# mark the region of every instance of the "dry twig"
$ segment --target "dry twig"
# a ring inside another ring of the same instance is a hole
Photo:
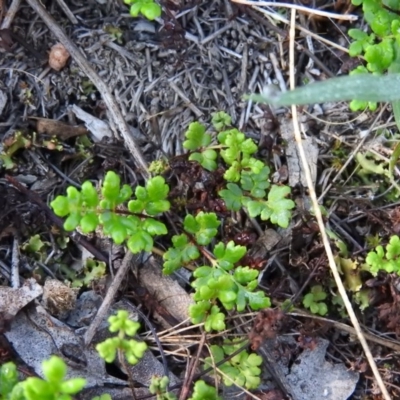
[[[322,200],[332,187],[333,184],[341,177],[342,173],[346,170],[348,166],[354,159],[356,155],[364,145],[367,139],[374,128],[380,119],[382,115],[386,109],[387,105],[384,105],[380,110],[377,116],[374,120],[373,123],[368,131],[368,133],[364,135],[358,144],[353,150],[343,165],[337,173],[333,178],[322,194],[318,197],[318,202],[321,202]]]
[[[348,53],[348,49],[322,37],[312,32],[298,24],[295,24],[296,29],[302,32],[306,35],[339,50],[345,53]],[[272,12],[259,6],[262,3],[254,2],[255,5],[251,5],[251,7],[265,15],[283,23],[290,24],[289,20],[280,14]],[[273,3],[277,6],[281,6],[283,3]],[[243,0],[243,4],[247,4],[245,0]],[[241,2],[242,1],[232,0],[233,1]],[[338,15],[337,13],[332,15]],[[308,9],[311,10],[313,9]]]
[[[295,4],[276,2],[262,1],[238,0],[231,0],[234,2],[247,5],[270,7],[286,8],[324,17],[329,18],[340,20],[355,21],[359,18],[355,15],[349,15],[351,14],[346,15],[329,12],[319,10]]]
[[[63,11],[64,13],[70,21],[71,23],[75,25],[79,23],[79,22],[75,16],[71,11],[68,6],[65,2],[64,0],[57,0],[57,2],[60,7]]]
[[[147,169],[147,164],[143,157],[142,153],[131,134],[128,126],[123,116],[117,103],[108,86],[91,66],[85,57],[75,44],[71,41],[48,12],[44,9],[39,0],[27,0],[28,3],[41,18],[60,43],[64,46],[71,56],[90,80],[96,87],[100,93],[116,125],[121,133],[128,148],[145,178],[149,178],[149,173]]]
[[[386,388],[361,328],[347,294],[336,265],[334,257],[326,231],[320,207],[319,206],[310,171],[304,149],[302,145],[302,141],[297,113],[297,109],[295,105],[292,106],[292,114],[295,137],[298,147],[301,160],[305,174],[314,212],[316,217],[326,254],[328,258],[329,265],[338,288],[339,293],[343,300],[345,306],[358,338],[364,350],[367,359],[380,389],[385,400],[390,400],[391,398]],[[291,18],[290,33],[289,58],[290,76],[290,88],[292,91],[295,87],[294,62],[295,22],[295,17],[296,11],[292,10]]]
[[[3,21],[1,25],[1,29],[6,29],[10,28],[12,22],[20,6],[21,2],[21,0],[13,0],[12,3],[8,9]]]
[[[97,312],[97,313],[86,332],[84,338],[85,345],[88,346],[91,342],[95,334],[98,327],[101,323],[105,317],[118,290],[121,284],[124,277],[126,276],[130,266],[133,255],[129,250],[125,255],[121,265],[118,269],[117,273],[114,278],[113,281],[108,289],[103,301]]]
[[[351,335],[356,335],[356,331],[353,327],[343,323],[326,318],[315,315],[312,315],[301,311],[301,310],[297,310],[294,312],[289,312],[288,315],[305,318],[309,318],[315,320],[322,321],[331,325],[336,329],[350,334]],[[396,352],[400,353],[400,344],[395,341],[386,339],[379,336],[375,334],[364,332],[365,338],[369,341],[392,350]]]

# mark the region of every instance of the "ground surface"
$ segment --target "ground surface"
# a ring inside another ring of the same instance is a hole
[[[180,224],[184,215],[176,200],[184,198],[190,211],[215,211],[218,207],[213,196],[219,183],[218,178],[206,174],[182,155],[185,128],[197,119],[209,126],[212,112],[225,111],[232,117],[232,124],[258,143],[259,157],[271,166],[276,182],[292,184],[292,198],[297,204],[290,230],[278,230],[279,240],[272,240],[271,225],[249,221],[244,214],[223,240],[232,239],[248,247],[248,263],[264,271],[260,286],[277,307],[289,298],[295,307],[285,318],[275,336],[294,335],[296,340],[279,353],[293,365],[303,351],[312,349],[321,337],[330,341],[325,359],[361,374],[352,398],[381,398],[361,348],[352,331],[342,327],[351,325],[339,301],[315,221],[309,210],[307,192],[301,181],[293,182],[287,152],[291,141],[282,130],[292,121],[288,108],[275,110],[243,100],[243,94],[260,91],[266,84],[275,83],[285,89],[288,81],[288,25],[266,17],[248,6],[242,6],[226,1],[161,1],[164,10],[161,20],[153,22],[130,17],[124,4],[113,0],[104,3],[71,1],[66,5],[76,19],[66,17],[57,2],[44,2],[55,23],[82,52],[114,97],[133,138],[147,163],[161,159],[171,159],[171,170],[166,174],[176,206],[168,229]],[[108,170],[118,171],[126,182],[133,186],[142,182],[145,174],[126,144],[126,139],[102,95],[72,56],[59,72],[48,67],[48,51],[58,40],[36,11],[23,2],[8,31],[2,31],[0,46],[0,137],[3,150],[0,168],[0,281],[3,286],[11,286],[15,272],[25,279],[33,277],[42,285],[48,275],[64,283],[74,265],[82,265],[82,245],[117,271],[124,253],[122,248],[111,248],[94,237],[67,237],[46,204],[70,184],[78,186],[86,180],[100,181]],[[365,155],[366,149],[388,159],[391,148],[374,139],[377,133],[393,134],[390,112],[381,107],[381,113],[355,115],[349,112],[346,103],[303,108],[299,110],[305,133],[318,153],[315,174],[316,189],[327,212],[325,221],[357,315],[363,326],[384,381],[394,398],[400,398],[397,352],[399,351],[398,275],[384,273],[374,276],[360,270],[368,251],[400,231],[396,195],[383,195],[389,186],[384,173],[356,174],[359,167],[352,154],[373,124],[372,134],[357,151]],[[296,36],[296,78],[298,84],[346,73],[358,63],[339,47],[306,35],[308,31],[339,46],[348,47],[347,33],[350,23],[301,14],[297,23],[306,30]],[[180,295],[184,305],[191,275],[179,276],[183,293],[176,291],[170,307],[160,301],[161,287],[174,287],[174,281],[164,282],[156,267],[155,274],[138,284],[132,271],[125,278],[116,297],[141,307],[157,330],[163,329],[162,317],[167,318]],[[305,318],[302,298],[316,285],[321,285],[327,294],[328,313],[323,320],[310,313]],[[81,138],[88,133],[72,105],[77,106],[93,117],[108,122],[112,138],[94,139],[94,128],[89,126],[88,144]],[[169,364],[177,378],[184,379],[187,353],[164,337]],[[351,6],[345,1],[332,4],[317,2],[313,7],[341,13],[352,11]],[[281,383],[274,392],[269,388],[255,395],[262,399],[282,399],[286,386]],[[89,288],[104,297],[113,275],[108,273]],[[0,361],[20,360],[3,339],[0,343]],[[191,343],[183,346],[196,355],[196,343],[175,333],[176,340]],[[0,327],[9,328],[11,323],[0,303]],[[367,297],[364,311],[357,303],[361,286]],[[34,235],[39,243],[33,250],[27,245]],[[244,335],[247,330],[233,326],[231,332]],[[252,316],[242,319],[250,328]],[[55,125],[53,121],[60,121],[73,127]],[[338,172],[350,157],[350,163],[342,172]],[[159,248],[165,249],[166,244],[160,239]],[[315,398],[308,392],[303,400]],[[341,252],[342,243],[348,250]]]

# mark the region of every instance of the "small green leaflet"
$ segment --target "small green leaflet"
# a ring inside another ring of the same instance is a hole
[[[229,241],[226,246],[221,242],[216,245],[214,249],[214,255],[216,256],[216,260],[219,266],[225,270],[229,270],[233,268],[234,264],[242,258],[246,252],[246,247],[238,245],[236,245],[233,241]]]
[[[189,242],[188,237],[184,234],[173,236],[172,240],[173,246],[170,247],[163,257],[164,260],[163,269],[164,274],[170,274],[172,273],[186,264],[198,258],[200,255],[199,251],[195,245]]]
[[[183,143],[183,147],[189,150],[193,151],[198,149],[209,145],[211,141],[211,135],[205,133],[206,128],[198,122],[192,122],[184,136],[188,139]]]

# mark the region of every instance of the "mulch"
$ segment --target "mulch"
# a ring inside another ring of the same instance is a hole
[[[116,113],[73,56],[59,72],[48,67],[48,52],[57,41],[57,36],[29,4],[34,0],[20,4],[11,25],[0,31],[0,150],[5,151],[14,146],[9,158],[10,168],[0,167],[0,283],[9,286],[11,249],[15,237],[22,244],[36,233],[49,240],[54,255],[67,251],[72,260],[77,253],[71,241],[65,251],[53,240],[61,224],[45,210],[45,203],[72,183],[78,185],[88,179],[100,181],[108,169],[117,169],[132,183],[142,182],[147,175],[137,158],[148,164],[155,160],[172,158],[179,161],[186,127],[194,120],[209,124],[213,112],[226,111],[231,117],[234,125],[258,142],[261,156],[278,170],[285,164],[285,145],[280,135],[280,124],[290,118],[289,111],[250,102],[244,99],[244,95],[262,90],[265,85],[274,84],[286,88],[288,80],[288,26],[265,17],[250,7],[225,0],[203,1],[162,0],[163,14],[161,20],[151,21],[131,17],[122,1],[73,1],[65,3],[70,15],[61,9],[62,1],[43,2],[46,11],[85,57],[87,62],[108,90],[118,107]],[[272,272],[261,281],[263,286],[277,303],[293,296],[301,298],[299,290],[311,282],[329,285],[329,268],[311,214],[303,209],[296,216],[298,222],[286,245],[263,257],[273,257]],[[338,170],[337,164],[355,148],[361,139],[358,133],[371,126],[374,116],[367,112],[357,119],[349,111],[346,103],[302,108],[302,121],[307,128],[307,134],[315,138],[319,149],[317,186],[320,194],[330,185]],[[325,196],[328,205],[335,204],[331,224],[344,236],[356,257],[364,251],[364,238],[367,233],[390,235],[393,219],[387,210],[381,210],[371,202],[371,187],[347,185],[348,174],[339,177]],[[380,398],[376,393],[371,373],[365,365],[359,345],[323,323],[293,316],[284,333],[295,330],[302,338],[322,336],[330,340],[329,357],[362,374],[353,398]],[[298,84],[346,73],[358,63],[341,50],[301,33],[297,36],[296,77]],[[114,136],[88,146],[77,136],[69,136],[61,130],[53,135],[37,132],[39,118],[57,121],[82,129],[83,125],[71,110],[74,104],[93,116],[107,122]],[[366,325],[384,331],[388,323],[390,338],[397,338],[397,295],[392,292],[397,282],[385,277],[368,280],[368,285],[375,288],[374,302],[382,311],[367,310],[363,317]],[[345,34],[350,24],[300,14],[298,22],[305,29],[344,47],[348,45]],[[396,358],[385,346],[373,345],[373,354],[391,366],[383,371],[394,397],[400,395],[398,375],[388,372],[397,366]],[[347,1],[339,2],[333,8],[319,0],[313,7],[340,12],[353,10]],[[20,271],[27,276],[35,270],[37,260],[25,256]],[[304,197],[304,189],[300,187],[293,190],[296,197]],[[79,243],[89,247],[94,244],[83,237]],[[17,191],[13,179],[26,187]],[[348,322],[340,315],[332,315],[332,319]],[[132,155],[132,146],[136,146],[140,155]],[[380,116],[383,122],[390,115],[387,111]],[[126,145],[129,133],[133,135],[131,145]],[[120,124],[127,124],[123,133]]]

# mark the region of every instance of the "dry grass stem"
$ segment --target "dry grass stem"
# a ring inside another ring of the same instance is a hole
[[[360,151],[369,135],[370,134],[366,134],[360,141],[349,156],[345,163],[344,164],[333,178],[322,194],[318,197],[318,202],[321,202],[324,197],[328,193],[332,186],[346,169],[347,169],[348,165],[352,162],[357,153]],[[374,121],[368,133],[370,133],[374,127],[377,122],[379,121],[382,115],[386,108],[386,106],[383,106]]]
[[[27,0],[28,3],[37,14],[41,17],[43,21],[58,40],[66,49],[88,78],[96,87],[100,93],[108,109],[126,144],[142,173],[145,178],[149,178],[149,173],[147,169],[147,164],[143,157],[141,150],[132,136],[129,128],[114,97],[111,92],[108,85],[100,77],[92,67],[86,58],[75,44],[71,40],[59,26],[50,14],[44,9],[39,0]]]
[[[302,140],[299,125],[296,106],[292,106],[292,115],[294,132],[307,182],[310,196],[323,243],[330,267],[337,286],[339,293],[343,300],[345,306],[358,338],[364,350],[367,359],[380,389],[385,400],[390,400],[391,398],[386,388],[361,328],[347,294],[336,265],[334,257],[326,231],[321,211],[313,184],[310,171],[304,149],[302,145]],[[290,74],[290,87],[292,91],[295,87],[295,77],[294,72],[295,66],[294,62],[295,24],[295,20],[296,10],[292,10],[290,30],[289,60]]]
[[[95,334],[97,329],[107,314],[107,313],[111,306],[115,296],[123,280],[126,276],[131,264],[133,257],[133,255],[129,250],[125,255],[121,265],[118,270],[110,286],[107,291],[102,303],[98,310],[96,315],[87,330],[85,334],[84,339],[85,345],[89,345],[91,342]]]
[[[345,15],[328,12],[323,11],[295,4],[285,3],[280,3],[265,1],[260,1],[238,0],[231,0],[234,2],[242,4],[256,6],[273,7],[286,8],[298,11],[333,19],[349,21],[355,21],[359,18],[355,15],[350,15],[352,14]]]
[[[322,37],[312,32],[298,24],[295,24],[296,29],[313,38],[327,45],[337,49],[344,52],[344,53],[348,53],[348,49]],[[288,19],[281,15],[262,8],[257,6],[251,6],[256,10],[283,23],[290,24],[290,22]]]
[[[315,315],[313,315],[299,311],[291,312],[287,314],[298,317],[303,317],[325,322],[330,324],[336,329],[350,334],[351,335],[356,335],[356,331],[353,327],[337,321]],[[386,339],[376,335],[377,334],[372,334],[365,332],[363,333],[365,338],[369,341],[388,348],[392,350],[400,353],[400,342],[395,341]]]

